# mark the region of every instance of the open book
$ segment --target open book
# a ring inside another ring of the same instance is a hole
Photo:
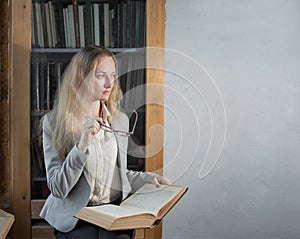
[[[14,215],[11,214],[4,211],[0,209],[0,238],[5,239],[7,235],[15,219]]]
[[[179,186],[169,185],[171,186],[162,185],[158,188],[152,184],[146,184],[138,190],[119,205],[107,204],[99,206],[87,207],[82,208],[76,215],[77,218],[84,220],[109,230],[135,229],[140,228],[150,228],[158,224],[158,223],[184,194],[188,188]]]

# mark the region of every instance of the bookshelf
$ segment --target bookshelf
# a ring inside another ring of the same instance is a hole
[[[12,176],[11,199],[12,211],[16,218],[12,233],[12,238],[48,238],[50,228],[43,224],[39,226],[32,224],[36,219],[38,223],[37,211],[43,202],[40,195],[36,195],[36,201],[32,201],[32,194],[33,190],[31,182],[31,162],[30,158],[31,152],[31,122],[33,117],[39,117],[45,113],[48,109],[43,109],[33,112],[30,98],[31,86],[31,66],[35,61],[42,62],[55,62],[62,59],[67,61],[78,49],[71,46],[47,47],[40,47],[37,43],[33,38],[31,33],[32,19],[31,12],[36,6],[37,1],[25,0],[9,0],[9,14],[11,19],[10,26],[10,66],[9,75],[11,88],[10,103],[10,119],[9,123],[10,127],[10,147],[9,156],[12,160],[13,169]],[[164,47],[164,38],[165,2],[161,0],[145,0],[146,17],[144,25],[146,30],[145,37],[146,47]],[[155,124],[163,124],[163,107],[156,105],[147,105],[140,111],[144,112],[144,140],[146,145],[151,144],[149,133],[150,127]],[[160,150],[158,154],[149,157],[150,154],[147,147],[145,154],[146,159],[142,168],[148,171],[154,171],[162,173],[163,150]],[[118,36],[118,40],[108,45],[115,53],[124,52],[131,54],[136,54],[134,47],[142,45],[125,45],[119,42],[124,41],[124,37]],[[144,73],[147,83],[156,83],[163,84],[163,73],[154,69],[145,69]],[[161,226],[154,229],[139,231],[136,238],[161,238]],[[146,101],[151,97],[155,97],[161,100],[163,106],[163,94],[151,90],[145,87]],[[146,51],[144,55],[146,62],[154,60],[158,56],[152,56]],[[163,68],[164,57],[161,54],[157,60]],[[97,0],[99,1],[90,1],[101,5],[109,1]],[[85,1],[78,0],[78,5],[83,5]],[[51,2],[73,2],[71,1],[58,1],[54,0]],[[94,38],[95,41],[101,41],[101,35],[99,39]],[[35,42],[32,48],[32,40]],[[154,147],[163,148],[157,145]],[[164,135],[158,135],[159,138]]]

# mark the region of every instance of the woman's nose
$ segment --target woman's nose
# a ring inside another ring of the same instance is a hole
[[[105,82],[104,87],[106,88],[110,88],[112,84],[112,80],[107,76],[105,78]]]

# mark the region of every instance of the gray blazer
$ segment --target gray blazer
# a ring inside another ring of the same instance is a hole
[[[78,220],[74,216],[81,208],[86,206],[88,203],[91,190],[88,180],[83,173],[85,164],[88,157],[88,153],[82,153],[78,151],[76,145],[71,149],[64,161],[60,159],[52,143],[51,137],[53,126],[53,121],[51,115],[47,114],[44,118],[43,125],[43,145],[45,162],[47,179],[47,183],[51,193],[47,199],[39,215],[46,220],[52,227],[62,232],[68,232],[74,228]],[[118,159],[119,169],[122,187],[122,199],[124,199],[131,193],[135,191],[144,184],[151,181],[155,174],[147,172],[138,172],[127,170],[127,152],[128,138],[116,135],[118,147]],[[113,128],[123,130],[128,130],[128,119],[126,115],[120,112],[119,112],[113,116],[112,126]]]

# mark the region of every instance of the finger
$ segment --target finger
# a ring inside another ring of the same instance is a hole
[[[101,125],[102,124],[104,124],[103,118],[99,117],[97,117],[95,118],[97,122]]]
[[[163,183],[167,185],[171,185],[171,181],[166,177],[163,177]]]
[[[160,186],[160,184],[158,179],[155,175],[152,180],[152,182],[158,189]]]

